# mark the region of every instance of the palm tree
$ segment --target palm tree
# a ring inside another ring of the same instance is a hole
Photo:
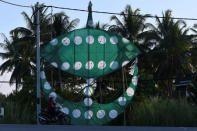
[[[108,30],[106,29],[110,26],[107,24],[100,24],[100,22],[96,22],[98,23],[95,23],[94,27],[95,29],[104,30]]]
[[[116,25],[113,25],[109,27],[109,31],[111,31],[119,34],[128,39],[136,45],[141,52],[141,54],[139,60],[139,68],[143,69],[145,68],[147,72],[151,72],[149,66],[150,68],[150,62],[148,58],[147,57],[146,53],[149,52],[152,46],[152,43],[145,43],[144,40],[145,36],[147,36],[145,29],[146,29],[152,24],[146,23],[145,24],[146,18],[150,15],[148,14],[143,15],[139,12],[141,11],[138,9],[133,10],[130,5],[127,5],[125,9],[125,10],[120,13],[122,17],[122,21],[115,16],[112,16],[110,20],[115,21]]]
[[[123,18],[122,21],[117,18],[119,17],[115,16],[112,16],[111,19],[113,21],[115,21],[116,25],[113,25],[109,27],[109,31],[117,33],[128,39],[132,42],[142,50],[139,45],[140,45],[139,41],[143,38],[142,34],[145,28],[147,28],[148,24],[145,24],[146,17],[150,15],[147,14],[143,15],[140,14],[140,10],[139,9],[133,10],[132,9],[130,5],[127,5],[125,9],[125,10],[120,13]]]
[[[25,77],[34,75],[36,71],[35,68],[35,53],[36,55],[35,48],[36,28],[36,17],[35,13],[36,11],[35,7],[32,7],[32,14],[34,14],[30,17],[24,12],[22,12],[22,14],[27,23],[27,28],[22,27],[18,27],[10,31],[11,39],[12,40],[8,40],[5,35],[3,35],[4,39],[4,43],[0,43],[1,47],[6,51],[0,53],[0,57],[5,60],[7,60],[0,66],[0,70],[2,74],[6,71],[12,71],[11,77],[10,79],[10,83],[11,85],[14,81],[16,84],[16,92],[18,91],[19,85],[22,81],[23,82]],[[41,41],[46,41],[46,37],[47,39],[49,38],[45,36],[47,35],[41,35],[45,33],[46,33],[48,29],[49,19],[49,15],[47,15],[47,8],[40,8],[40,21],[41,37]]]
[[[47,12],[48,10],[48,8],[44,8],[43,5],[44,4],[41,4],[39,10],[39,18],[40,22],[39,20],[40,30],[40,35],[41,43],[44,43],[49,41],[51,28],[50,27],[50,23],[51,17],[50,19],[51,15]],[[23,16],[25,20],[27,25],[27,29],[32,32],[32,36],[36,37],[36,19],[37,21],[36,11],[37,11],[35,6],[33,6],[32,9],[32,15],[30,16],[25,12],[20,13],[23,15]]]
[[[197,24],[194,24],[194,26],[191,30],[195,33],[194,35],[193,44],[190,50],[192,62],[193,68],[194,66],[194,71],[197,72]]]
[[[16,91],[17,91],[19,87],[19,83],[23,81],[25,76],[30,76],[35,74],[35,61],[36,63],[35,57],[36,51],[35,53],[36,24],[36,11],[35,7],[32,7],[32,16],[29,16],[27,13],[23,12],[22,13],[27,24],[27,28],[21,27],[15,28],[14,30],[10,31],[11,36],[11,40],[9,40],[4,36],[5,40],[3,41],[5,42],[0,45],[7,51],[0,54],[3,59],[6,59],[6,62],[1,65],[0,69],[3,74],[6,70],[10,71],[14,70],[11,76],[10,83],[16,82]],[[69,21],[69,17],[64,13],[63,12],[54,14],[54,15],[47,14],[47,9],[49,8],[41,8],[39,9],[40,13],[40,29],[41,43],[47,43],[54,37],[56,37],[62,34],[70,31],[74,29],[79,21],[80,20],[76,19]],[[60,69],[59,71],[59,78],[61,82],[61,78]],[[53,32],[53,34],[50,33]]]
[[[24,81],[25,76],[29,76],[33,75],[33,70],[35,70],[35,66],[36,65],[32,64],[33,58],[30,56],[33,56],[34,53],[33,48],[33,41],[34,41],[30,35],[31,34],[29,31],[22,27],[20,27],[10,31],[11,36],[11,40],[9,40],[3,34],[4,39],[4,43],[0,43],[0,45],[4,50],[4,52],[0,52],[0,57],[4,60],[5,60],[1,66],[0,67],[1,74],[2,74],[6,71],[12,71],[12,73],[10,79],[10,84],[16,83],[16,93],[17,93],[19,88],[19,84]]]
[[[177,77],[181,77],[183,78],[185,74],[191,71],[190,65],[191,61],[190,57],[187,54],[191,46],[192,38],[192,36],[187,34],[189,30],[186,26],[186,24],[184,21],[180,20],[174,21],[176,20],[172,19],[172,14],[170,10],[168,10],[163,13],[163,18],[161,19],[157,17],[156,18],[157,27],[152,26],[152,28],[149,32],[149,34],[146,38],[145,42],[155,43],[154,44],[154,49],[150,51],[149,55],[152,59],[152,65],[154,69],[154,78],[160,78],[168,80],[168,82],[166,86],[168,87],[168,94],[172,96],[172,78]]]
[[[70,21],[68,16],[63,12],[59,12],[61,13],[55,13],[52,17],[52,23],[53,37],[56,37],[69,32],[75,29],[79,22],[79,19],[75,19],[71,21]]]
[[[117,33],[122,36],[126,38],[135,44],[141,52],[138,63],[140,70],[144,70],[145,72],[142,74],[140,75],[146,75],[144,74],[150,75],[148,74],[152,73],[151,68],[150,59],[148,59],[147,51],[148,53],[151,49],[152,43],[150,43],[148,44],[144,42],[144,39],[147,34],[145,29],[147,29],[148,28],[150,24],[148,23],[146,23],[146,17],[150,16],[148,15],[150,14],[145,14],[143,15],[141,14],[139,9],[137,9],[133,10],[130,5],[127,5],[125,9],[120,13],[122,19],[120,20],[117,16],[113,16],[112,15],[111,20],[115,22],[116,24],[109,27],[109,31]],[[138,86],[141,87],[136,91],[140,91],[144,87],[146,87],[146,83],[141,82],[138,83],[142,83]],[[140,81],[140,79],[138,80]]]

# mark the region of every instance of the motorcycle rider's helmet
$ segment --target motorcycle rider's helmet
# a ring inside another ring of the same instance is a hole
[[[56,94],[54,93],[50,93],[49,96],[50,99],[51,97],[54,101],[56,98]]]

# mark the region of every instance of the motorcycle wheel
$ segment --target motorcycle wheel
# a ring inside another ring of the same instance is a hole
[[[42,116],[39,116],[39,123],[43,125],[46,124],[48,124],[48,121],[46,120],[44,120],[45,118],[43,120]]]
[[[66,125],[66,124],[63,118],[62,118],[60,119],[59,120],[59,124],[62,125]]]
[[[60,119],[59,120],[60,124],[63,125],[70,125],[71,120],[70,117],[66,116]]]
[[[71,120],[70,116],[67,115],[63,118],[66,125],[70,125],[71,124]]]

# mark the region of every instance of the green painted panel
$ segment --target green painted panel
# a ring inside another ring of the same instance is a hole
[[[101,30],[99,30],[88,28],[90,29],[81,29],[73,31],[58,37],[50,42],[47,46],[41,49],[41,55],[45,60],[49,62],[54,66],[59,68],[71,74],[75,75],[80,76],[85,79],[91,78],[95,79],[106,74],[108,74],[120,68],[127,63],[136,57],[140,53],[136,46],[128,40],[118,35]]]

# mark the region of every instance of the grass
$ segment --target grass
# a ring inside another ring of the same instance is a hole
[[[36,116],[35,111],[33,111],[32,107],[28,104],[21,104],[10,101],[7,101],[5,107],[5,111],[4,118],[1,120],[0,121],[1,124],[32,124],[36,122]]]
[[[185,127],[190,126],[192,127],[197,126],[197,106],[193,106],[190,104],[184,99],[180,101],[173,99],[163,99],[156,97],[152,98],[142,98],[145,100],[141,101],[137,100],[132,101],[130,105],[126,108],[126,125],[131,126],[187,126]],[[0,123],[5,124],[35,124],[36,122],[36,105],[33,106],[28,103],[19,104],[11,100],[7,100],[5,106],[5,116],[3,120],[0,120]],[[124,121],[123,112],[119,117],[106,125],[123,125]]]
[[[197,107],[195,106],[190,105],[186,100],[182,100],[180,101],[173,99],[166,99],[164,100],[157,97],[153,98],[149,98],[144,100],[145,101],[132,104],[132,108],[130,111],[126,111],[128,112],[128,121],[127,119],[128,125],[141,126],[197,126]]]

